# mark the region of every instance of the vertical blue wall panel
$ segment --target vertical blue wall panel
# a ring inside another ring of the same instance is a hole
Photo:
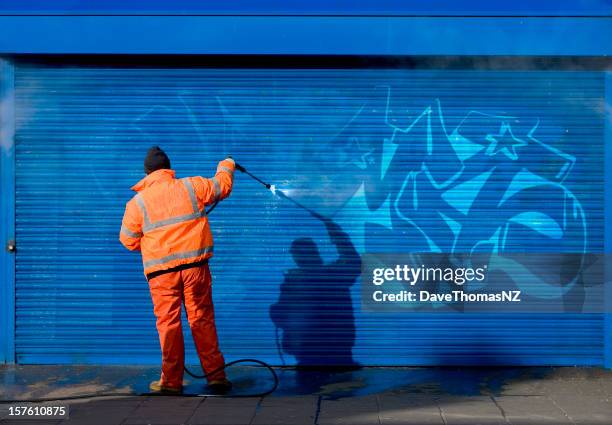
[[[605,75],[605,104],[604,108],[605,112],[605,151],[606,155],[605,160],[605,181],[608,182],[612,179],[612,72],[607,71]],[[605,294],[606,310],[604,334],[605,354],[605,368],[612,368],[612,290],[608,287]],[[609,184],[605,184],[605,213],[606,211],[605,228],[605,252],[608,253],[612,252],[612,188]],[[606,281],[610,280],[610,276],[606,276]]]
[[[12,63],[6,60],[0,59],[0,246],[0,363],[5,362],[11,363],[15,361],[15,342],[14,338],[15,326],[15,254],[6,250],[8,242],[15,239],[15,147],[14,142],[15,118],[14,67]]]
[[[16,350],[19,363],[158,363],[159,351],[150,298],[138,255],[125,251],[117,240],[123,209],[132,195],[129,188],[142,177],[142,159],[149,145],[158,144],[168,151],[178,176],[212,175],[216,162],[228,154],[314,211],[332,218],[349,236],[342,244],[359,252],[466,252],[475,251],[604,252],[604,74],[599,72],[523,71],[474,71],[358,69],[185,69],[53,67],[22,65],[17,68],[16,195],[17,262],[16,267]],[[296,275],[290,246],[302,238],[312,238],[325,262],[332,265],[339,255],[320,221],[238,173],[233,194],[210,217],[216,244],[211,264],[220,341],[227,358],[257,357],[275,364],[338,364],[353,361],[369,365],[509,364],[600,365],[604,363],[604,315],[571,313],[518,315],[480,314],[369,313],[360,311],[358,270],[342,269],[343,278],[312,282],[301,275],[297,293],[279,298],[283,286]],[[553,236],[528,225],[516,225],[516,217],[543,213],[559,223],[562,234]]]

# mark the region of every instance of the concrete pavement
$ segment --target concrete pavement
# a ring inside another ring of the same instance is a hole
[[[328,371],[298,371],[286,368],[280,371],[281,385],[275,394],[267,397],[227,398],[201,397],[197,398],[128,396],[112,398],[98,398],[61,402],[70,406],[70,419],[26,421],[7,418],[7,404],[0,405],[1,424],[118,424],[126,425],[149,424],[316,424],[320,425],[343,424],[357,425],[384,424],[589,424],[612,424],[612,372],[593,368],[365,368],[358,370],[340,372]],[[134,368],[129,374],[125,369],[99,368],[94,379],[88,366],[76,372],[72,368],[51,366],[19,366],[20,370],[6,366],[0,369],[0,382],[4,382],[0,395],[0,399],[20,396],[41,397],[47,394],[75,394],[85,391],[111,390],[100,377],[107,375],[119,380],[113,388],[134,392],[134,383],[142,380],[143,368]],[[245,368],[233,373],[239,392],[268,383],[262,371]],[[62,379],[61,370],[89,378],[88,383]],[[54,378],[53,382],[42,379],[44,373]]]

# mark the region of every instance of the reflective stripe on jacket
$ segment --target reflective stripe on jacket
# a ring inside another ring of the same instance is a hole
[[[150,273],[204,260],[213,255],[213,240],[205,210],[206,206],[226,198],[231,194],[235,165],[233,160],[227,159],[219,163],[215,177],[210,179],[201,177],[188,177],[176,180],[174,170],[164,169],[158,170],[148,175],[131,188],[138,193],[127,203],[120,233],[120,241],[128,250],[141,250],[145,276]]]

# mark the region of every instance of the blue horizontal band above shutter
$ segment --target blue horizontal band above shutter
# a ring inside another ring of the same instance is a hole
[[[16,345],[18,363],[158,363],[159,349],[151,303],[139,256],[124,250],[118,240],[123,210],[132,193],[129,188],[143,176],[143,154],[155,143],[167,150],[178,176],[213,175],[217,162],[227,154],[310,209],[333,219],[346,233],[357,252],[466,252],[496,241],[502,251],[603,252],[603,116],[604,76],[597,72],[528,71],[460,71],[361,69],[247,69],[58,67],[19,65],[16,69]],[[604,321],[602,315],[568,313],[519,315],[481,314],[367,313],[360,310],[359,281],[340,284],[324,277],[296,275],[291,250],[294,241],[312,238],[326,264],[333,264],[338,255],[323,225],[311,215],[237,172],[234,192],[209,215],[216,245],[211,265],[220,344],[228,360],[251,356],[276,364],[344,363],[351,354],[356,362],[369,365],[505,364],[602,365]],[[522,213],[567,218],[560,239],[512,224]],[[522,184],[508,203],[502,198],[516,182]],[[291,278],[298,284],[290,295],[280,290]],[[541,190],[529,190],[530,181],[549,181]],[[493,146],[490,136],[499,134],[506,144]],[[188,337],[188,358],[195,361],[193,345]]]

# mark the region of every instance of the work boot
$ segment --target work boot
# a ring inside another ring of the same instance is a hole
[[[208,387],[212,390],[214,394],[225,394],[230,391],[232,387],[232,383],[227,379],[223,378],[225,379],[219,380],[213,380],[208,382]]]
[[[181,394],[182,392],[182,387],[170,387],[162,385],[160,379],[159,381],[155,381],[151,382],[149,386],[150,390],[157,393],[169,394]]]

